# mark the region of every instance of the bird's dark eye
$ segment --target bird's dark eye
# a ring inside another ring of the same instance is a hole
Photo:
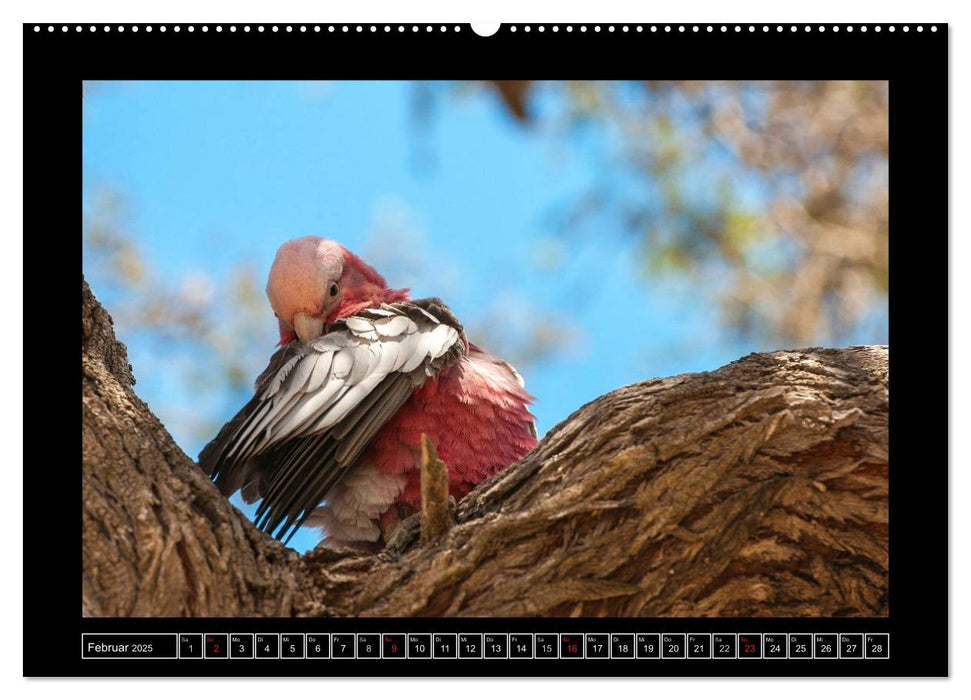
[[[329,293],[331,297],[335,297],[337,296],[339,292],[339,288],[338,284],[334,283],[330,286],[329,291]]]

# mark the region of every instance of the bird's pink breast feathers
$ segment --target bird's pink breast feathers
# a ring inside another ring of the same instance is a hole
[[[384,474],[407,473],[408,479],[400,500],[417,508],[421,502],[419,459],[421,434],[426,434],[435,445],[439,456],[449,467],[450,495],[458,499],[465,495],[479,482],[518,460],[537,443],[532,430],[533,418],[525,405],[533,399],[519,384],[510,370],[486,353],[474,351],[455,365],[447,368],[416,391],[379,433],[362,458],[362,462],[376,464]]]

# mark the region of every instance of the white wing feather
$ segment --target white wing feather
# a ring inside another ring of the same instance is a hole
[[[459,334],[453,327],[440,323],[432,314],[424,313],[429,323],[418,324],[392,307],[366,311],[377,319],[358,316],[345,319],[346,329],[332,332],[298,348],[296,356],[286,362],[266,384],[260,397],[262,404],[237,437],[231,453],[243,454],[264,449],[283,440],[309,435],[330,428],[345,417],[378,386],[385,377],[395,372],[410,373],[427,360],[439,358],[458,342]]]

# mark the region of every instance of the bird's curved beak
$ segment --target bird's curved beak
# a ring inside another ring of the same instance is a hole
[[[325,322],[323,318],[314,318],[302,312],[295,315],[293,321],[293,328],[298,338],[306,345],[323,334]]]

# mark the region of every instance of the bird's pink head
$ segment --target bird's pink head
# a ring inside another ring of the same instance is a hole
[[[407,289],[389,290],[383,276],[337,242],[314,236],[307,236],[286,241],[279,249],[270,270],[266,293],[279,322],[281,346],[299,337],[304,343],[323,334],[335,320],[381,304],[408,300]]]

